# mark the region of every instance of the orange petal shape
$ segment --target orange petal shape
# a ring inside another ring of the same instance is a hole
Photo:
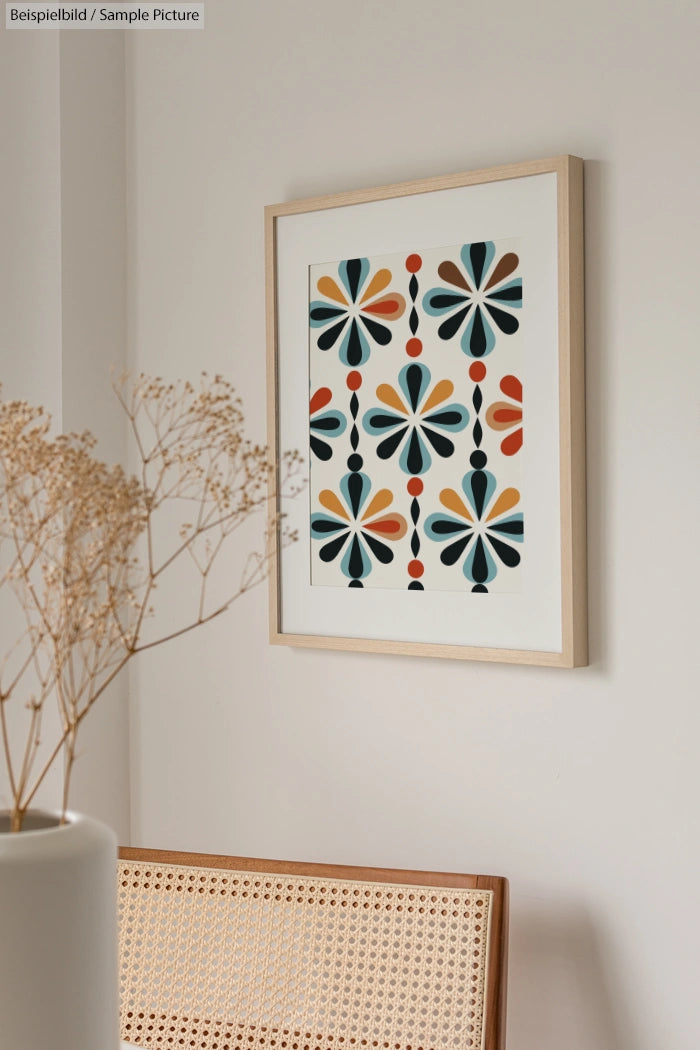
[[[406,305],[404,297],[397,293],[392,292],[372,302],[362,306],[363,312],[379,316],[386,320],[392,321],[401,317],[405,310]]]
[[[385,540],[395,541],[402,538],[407,533],[407,523],[405,519],[402,515],[395,514],[389,515],[367,524],[363,524],[363,529],[377,533]]]
[[[500,382],[500,390],[507,396],[518,402],[522,402],[523,395],[522,384],[514,375],[505,375]]]
[[[443,489],[440,493],[440,501],[447,509],[469,521],[474,520],[472,515],[461,498],[455,490],[451,489]]]
[[[409,415],[409,410],[396,390],[388,384],[380,384],[377,388],[376,392],[377,398],[389,407],[394,409],[404,415]]]
[[[317,390],[310,399],[310,414],[312,415],[319,411],[329,403],[332,397],[332,393],[330,389],[326,387],[322,387]]]
[[[349,520],[349,516],[346,509],[333,491],[325,489],[319,493],[319,501],[322,506],[333,514],[345,520]]]
[[[438,274],[441,279],[452,285],[460,288],[471,294],[472,290],[462,272],[454,262],[448,260],[441,263],[438,268]]]
[[[435,407],[451,397],[454,391],[454,384],[449,380],[441,380],[435,386],[425,402],[421,409],[421,414],[425,414]]]
[[[364,521],[384,511],[393,502],[393,493],[388,489],[380,489],[373,497],[363,515],[361,520]]]
[[[501,516],[517,505],[520,499],[520,494],[518,490],[514,488],[505,488],[495,502],[488,515],[486,520],[489,521]]]
[[[348,305],[348,301],[344,293],[334,279],[329,276],[322,276],[317,283],[317,288],[319,292],[327,298],[334,300],[344,305]]]
[[[377,271],[371,280],[364,294],[360,300],[360,304],[364,303],[380,293],[388,286],[392,278],[391,270],[384,268]]]
[[[521,449],[523,442],[523,429],[519,428],[512,433],[506,436],[501,443],[501,450],[505,456],[510,456],[514,455]]]
[[[519,257],[514,253],[507,253],[500,259],[493,272],[486,286],[486,291],[498,284],[515,271],[519,263]]]
[[[504,426],[512,425],[522,420],[522,409],[503,404],[496,407],[494,414],[494,420],[498,423]]]
[[[489,406],[486,413],[486,421],[489,427],[495,430],[511,429],[515,423],[519,422],[522,418],[522,410],[518,407],[510,403],[498,401]]]

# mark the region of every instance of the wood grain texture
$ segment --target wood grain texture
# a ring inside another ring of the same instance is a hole
[[[587,664],[587,606],[584,353],[583,314],[583,160],[566,155],[558,157],[507,165],[271,205],[265,208],[266,250],[266,297],[268,398],[268,440],[274,456],[271,485],[274,492],[279,459],[276,421],[279,409],[278,370],[276,221],[286,216],[551,173],[557,176],[559,376],[561,560],[562,582],[561,606],[562,624],[562,650],[549,651],[401,641],[371,638],[296,634],[283,631],[278,552],[272,559],[269,583],[269,637],[272,644],[300,647],[570,668]]]

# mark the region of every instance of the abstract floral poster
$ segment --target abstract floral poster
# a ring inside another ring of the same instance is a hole
[[[299,538],[290,545],[279,544],[271,564],[270,637],[276,644],[566,666],[586,663],[585,463],[582,264],[583,256],[582,163],[578,158],[563,157],[275,205],[266,208],[269,440],[276,452],[297,447],[308,462],[308,486],[301,498],[285,502],[273,484],[273,510]]]
[[[310,419],[311,581],[314,585],[470,591],[477,594],[520,590],[520,563],[526,551],[521,496],[520,455],[523,441],[522,328],[527,325],[517,241],[487,241],[382,257],[349,259],[310,267]]]

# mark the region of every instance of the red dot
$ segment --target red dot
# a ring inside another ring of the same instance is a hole
[[[423,491],[423,483],[420,478],[414,477],[409,480],[407,484],[407,490],[410,495],[415,496],[419,496]]]
[[[407,257],[405,265],[408,272],[415,273],[419,271],[422,265],[422,259],[419,254],[413,253]]]
[[[412,578],[417,579],[423,575],[424,571],[424,564],[419,560],[412,560],[408,565],[408,573]]]
[[[351,371],[348,375],[346,381],[347,386],[350,390],[355,391],[361,387],[362,383],[362,377],[359,371]]]
[[[469,377],[475,382],[480,382],[486,377],[486,366],[481,362],[474,362],[469,369]]]
[[[406,353],[413,358],[419,356],[422,352],[423,345],[421,340],[417,338],[410,338],[406,345]]]

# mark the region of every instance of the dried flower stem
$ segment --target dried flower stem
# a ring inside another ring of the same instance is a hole
[[[51,436],[48,414],[23,402],[0,402],[0,591],[11,595],[25,625],[16,638],[6,637],[15,618],[6,619],[2,634],[6,653],[0,664],[0,732],[12,801],[11,824],[17,831],[49,770],[63,756],[63,813],[67,808],[78,733],[84,718],[129,661],[139,653],[183,635],[216,618],[267,575],[272,548],[248,556],[236,586],[211,603],[209,593],[214,567],[237,530],[253,515],[269,508],[268,482],[271,469],[268,450],[245,439],[242,405],[225,379],[202,377],[200,387],[141,376],[131,384],[125,376],[114,388],[130,427],[139,463],[139,478],[128,477],[120,467],[109,467],[93,456],[95,440],[89,433]],[[158,584],[184,562],[200,577],[193,607],[177,626],[149,633]],[[300,491],[301,456],[287,452],[279,464],[280,487],[290,496]],[[56,703],[60,722],[58,736],[46,749],[41,733],[44,712],[49,701]],[[8,704],[23,700],[26,722],[19,746],[7,717]],[[274,520],[277,543],[289,543],[297,537]]]

